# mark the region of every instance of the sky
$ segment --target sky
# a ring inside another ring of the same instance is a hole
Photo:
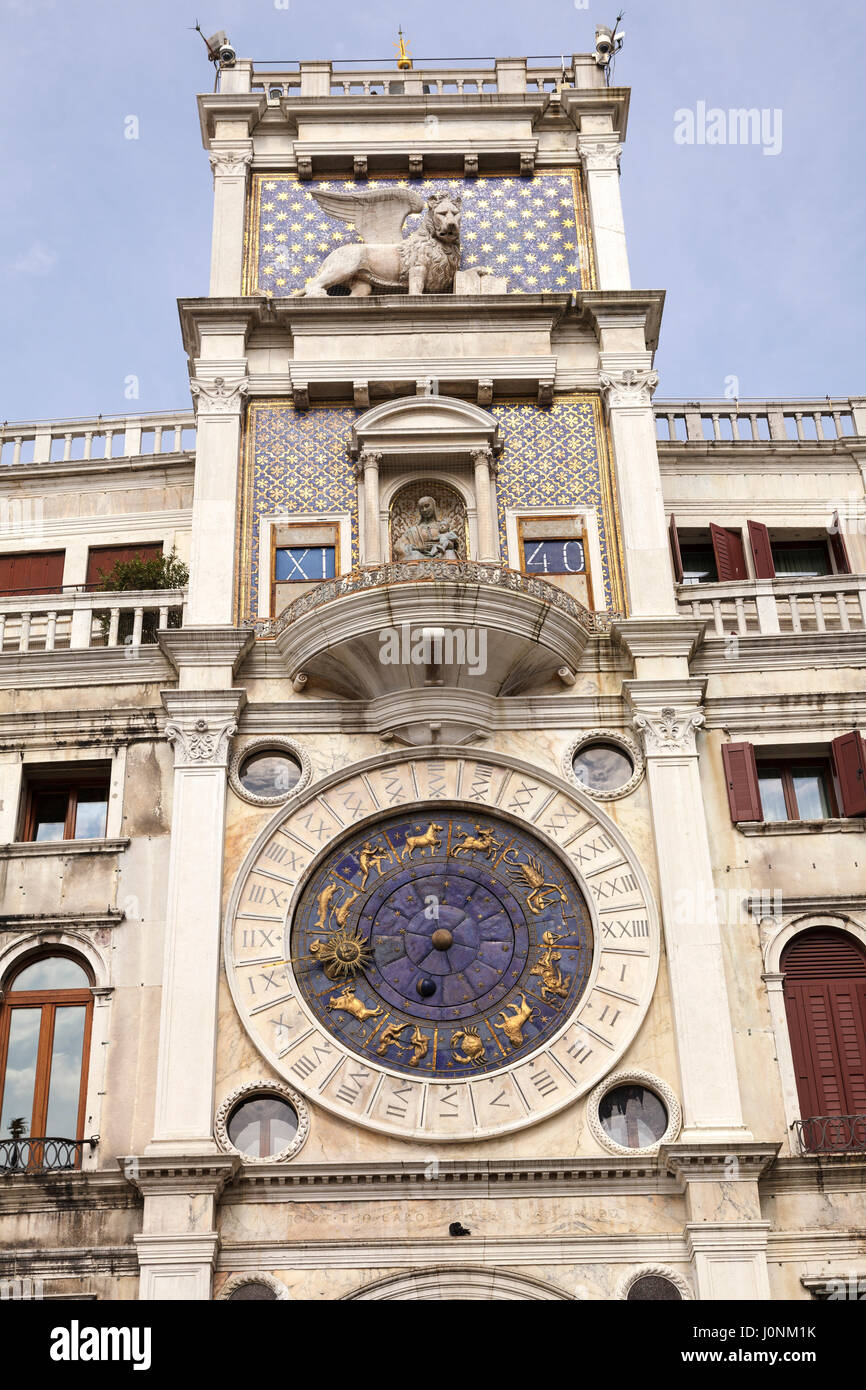
[[[391,59],[399,23],[417,60],[590,52],[596,23],[614,24],[617,0],[375,0],[147,0],[0,0],[4,57],[0,109],[3,157],[0,280],[2,299],[0,419],[19,420],[189,408],[188,371],[180,340],[176,299],[207,294],[212,187],[209,164],[202,148],[194,97],[212,89],[213,75],[194,21],[208,33],[224,27],[240,56],[268,63],[306,59]],[[866,393],[862,331],[866,212],[866,5],[860,0],[818,5],[801,0],[623,0],[625,40],[613,81],[633,91],[621,181],[633,285],[668,291],[658,351],[659,398],[846,396]],[[730,127],[708,113],[753,107],[764,113],[764,133],[753,143],[730,143]],[[139,396],[127,397],[134,376]]]

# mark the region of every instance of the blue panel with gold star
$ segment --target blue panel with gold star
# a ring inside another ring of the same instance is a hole
[[[290,400],[253,400],[247,412],[237,586],[240,619],[256,614],[259,579],[258,525],[263,517],[340,512],[352,516],[352,568],[358,564],[357,484],[346,448],[353,422],[364,412],[352,406],[316,406],[299,413]],[[489,411],[498,420],[504,444],[497,480],[501,553],[506,556],[505,510],[522,507],[593,507],[597,511],[604,595],[596,595],[596,607],[623,612],[622,573],[616,503],[599,397],[593,393],[558,397],[549,408],[531,402],[497,403]]]
[[[244,294],[270,290],[276,298],[301,292],[318,269],[326,255],[340,245],[358,241],[356,230],[321,211],[311,194],[312,190],[400,187],[416,188],[425,198],[445,190],[462,194],[461,268],[482,267],[507,278],[509,293],[569,292],[594,287],[589,228],[579,170],[538,171],[531,176],[434,177],[355,180],[351,178],[301,181],[294,175],[255,175],[252,180],[244,276]],[[404,237],[419,223],[420,214],[408,217],[404,227]]]
[[[590,911],[576,882],[556,856],[529,833],[504,819],[436,804],[435,817],[395,815],[350,836],[321,863],[305,887],[289,930],[288,952],[304,999],[319,1022],[359,1056],[405,1073],[463,1077],[491,1072],[534,1051],[560,1029],[584,992],[591,971],[593,939]]]

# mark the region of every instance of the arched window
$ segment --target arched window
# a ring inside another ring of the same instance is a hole
[[[77,957],[60,953],[27,958],[17,966],[4,983],[5,992],[0,1018],[0,1168],[7,1171],[79,1167],[85,1115],[86,1083],[93,1000],[89,973]]]
[[[784,996],[802,1120],[800,1130],[802,1148],[808,1152],[854,1151],[866,1148],[866,953],[851,935],[829,928],[818,928],[798,934],[782,953],[781,968],[784,975]]]

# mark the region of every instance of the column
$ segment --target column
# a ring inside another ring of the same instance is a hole
[[[491,481],[493,457],[489,447],[472,451],[475,480],[475,492],[478,534],[478,560],[483,561],[495,561],[498,557],[494,544],[493,519],[491,504]]]
[[[656,445],[655,419],[652,408],[652,395],[658,381],[657,373],[646,367],[609,370],[605,361],[607,354],[602,350],[600,382],[605,398],[614,452],[624,549],[628,562],[626,578],[630,616],[669,616],[676,613],[675,590]]]
[[[185,616],[185,625],[230,625],[234,619],[234,546],[227,538],[234,537],[237,521],[237,498],[243,402],[248,387],[244,363],[233,367],[231,375],[205,376],[203,362],[199,367],[200,375],[190,381],[197,417],[196,461],[191,542],[189,596]]]
[[[581,136],[579,142],[579,152],[585,174],[597,271],[598,288],[602,290],[617,290],[630,289],[631,285],[619,182],[619,164],[622,147],[614,133],[609,135]]]
[[[364,526],[365,564],[374,565],[381,563],[379,468],[382,457],[381,452],[363,450],[359,462],[363,480],[365,521]]]
[[[699,706],[703,682],[688,679],[667,681],[624,681],[624,692],[634,712],[634,724],[644,746],[659,877],[659,886],[684,1107],[683,1143],[708,1142],[728,1145],[752,1140],[743,1122],[707,826],[699,773],[695,733],[705,720]]]
[[[213,172],[214,186],[211,268],[209,294],[213,297],[241,296],[244,246],[244,233],[248,171],[253,155],[251,141],[241,141],[226,145],[218,144],[210,148],[209,157]]]
[[[767,1264],[767,1241],[771,1223],[762,1217],[759,1189],[760,1178],[774,1161],[778,1145],[741,1144],[734,1153],[704,1145],[692,1146],[681,1143],[660,1149],[660,1166],[676,1177],[686,1200],[687,1218],[684,1229],[685,1242],[690,1253],[697,1295],[702,1300],[768,1301],[770,1292]]]
[[[213,1115],[222,878],[228,757],[230,744],[245,697],[243,690],[164,690],[162,699],[170,718],[164,731],[174,745],[175,761],[171,840],[168,876],[159,1050],[153,1137],[145,1154],[212,1155],[217,1151],[213,1137]],[[235,653],[245,637],[239,633]]]

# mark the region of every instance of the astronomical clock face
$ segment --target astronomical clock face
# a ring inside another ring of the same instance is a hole
[[[330,779],[270,826],[254,847],[235,887],[227,927],[226,956],[235,1002],[258,1047],[285,1078],[313,1100],[362,1124],[412,1137],[462,1139],[507,1131],[538,1120],[582,1094],[615,1064],[643,1017],[656,975],[658,940],[639,871],[616,832],[564,785],[478,759],[458,757],[380,762],[342,781]]]

